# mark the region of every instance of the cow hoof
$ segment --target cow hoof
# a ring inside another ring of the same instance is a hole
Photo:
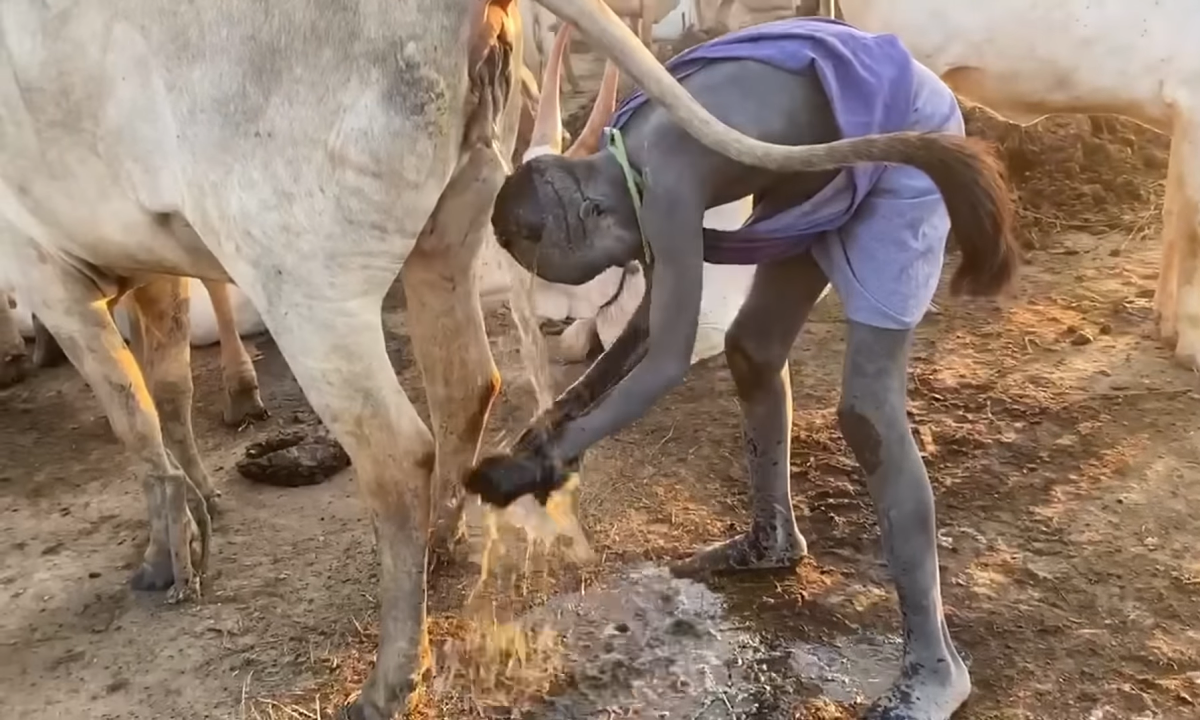
[[[131,588],[138,591],[156,592],[165,590],[174,586],[174,578],[173,571],[169,562],[163,563],[161,567],[156,567],[149,563],[144,562],[132,575],[129,582]]]
[[[873,702],[863,716],[864,720],[949,720],[970,695],[971,683],[967,668],[960,658],[951,649],[951,658],[938,661],[936,669],[927,669],[918,663],[907,662],[900,679],[882,696]]]
[[[678,577],[691,577],[713,574],[794,569],[807,553],[806,542],[798,532],[785,533],[783,539],[773,541],[768,539],[778,538],[780,534],[768,528],[764,531],[748,532],[699,551],[686,560],[672,564],[669,570]]]
[[[28,376],[29,364],[27,355],[23,353],[19,353],[8,357],[0,361],[0,389],[6,388],[17,384],[21,382]]]
[[[166,599],[168,604],[180,604],[190,602],[199,599],[200,595],[200,576],[194,573],[186,583],[174,583],[168,591]]]
[[[227,393],[225,407],[223,411],[223,422],[230,427],[241,427],[248,423],[267,419],[269,414],[262,402],[257,385],[232,389]]]

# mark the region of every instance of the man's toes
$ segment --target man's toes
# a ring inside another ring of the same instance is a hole
[[[226,425],[233,427],[240,427],[246,423],[263,420],[267,418],[269,414],[263,403],[257,386],[245,386],[228,391],[225,406],[223,413],[223,420]]]

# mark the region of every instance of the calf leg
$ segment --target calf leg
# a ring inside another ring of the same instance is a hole
[[[969,674],[952,643],[943,615],[937,554],[934,500],[930,483],[911,433],[906,413],[907,360],[912,338],[912,331],[880,329],[851,321],[848,325],[846,358],[838,417],[840,429],[864,471],[881,530],[884,555],[898,595],[904,640],[904,656],[899,679],[870,709],[866,717],[891,720],[946,720],[966,699],[971,689]]]
[[[177,602],[197,597],[207,554],[210,530],[205,504],[186,473],[165,447],[157,411],[138,365],[116,327],[109,308],[95,281],[67,266],[47,261],[45,257],[31,253],[24,267],[37,269],[36,277],[28,278],[31,288],[37,288],[30,307],[60,341],[65,354],[89,384],[101,404],[118,438],[138,463],[148,507],[150,534],[142,565],[133,575],[131,584],[135,589],[154,590],[169,588],[168,601]],[[195,517],[189,509],[189,500],[196,511]]]
[[[678,575],[739,570],[793,567],[806,552],[806,543],[796,527],[790,495],[790,437],[792,409],[788,354],[807,317],[827,285],[827,278],[812,257],[807,254],[758,268],[748,298],[726,334],[726,359],[734,380],[742,412],[751,501],[751,524],[748,532],[704,550],[672,568]]]
[[[24,340],[20,334],[11,300],[6,293],[0,292],[0,388],[8,387],[22,381],[26,374],[28,366],[28,356]]]
[[[229,286],[225,283],[204,281],[204,285],[210,297],[219,332],[225,403],[223,411],[223,420],[228,425],[237,427],[247,421],[265,419],[268,414],[261,400],[256,372],[239,334],[229,296]]]
[[[1182,116],[1177,119],[1172,138],[1164,210],[1163,255],[1155,303],[1161,338],[1167,345],[1172,347],[1177,361],[1190,368],[1200,369],[1200,119]]]
[[[173,458],[182,468],[206,503],[218,495],[202,462],[194,438],[192,419],[193,382],[190,360],[190,305],[186,278],[161,278],[138,288],[131,294],[137,322],[133,334],[137,339],[137,354],[141,368],[157,409],[164,443]]]

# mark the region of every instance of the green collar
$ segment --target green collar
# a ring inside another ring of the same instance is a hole
[[[653,261],[650,246],[644,234],[641,216],[642,194],[644,187],[644,182],[640,175],[634,170],[630,164],[623,136],[619,129],[607,126],[604,130],[607,148],[614,156],[623,172],[635,211],[635,215],[642,241],[645,259],[648,265]]]

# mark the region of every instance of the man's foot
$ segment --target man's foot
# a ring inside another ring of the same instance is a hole
[[[972,688],[968,670],[954,650],[950,648],[949,657],[940,659],[929,665],[911,661],[906,662],[901,676],[891,688],[871,704],[864,716],[864,720],[948,720],[969,696]]]
[[[803,537],[794,527],[790,528],[759,526],[741,535],[699,551],[688,559],[671,565],[672,574],[683,577],[735,572],[789,569],[796,567],[807,552],[806,543]]]

